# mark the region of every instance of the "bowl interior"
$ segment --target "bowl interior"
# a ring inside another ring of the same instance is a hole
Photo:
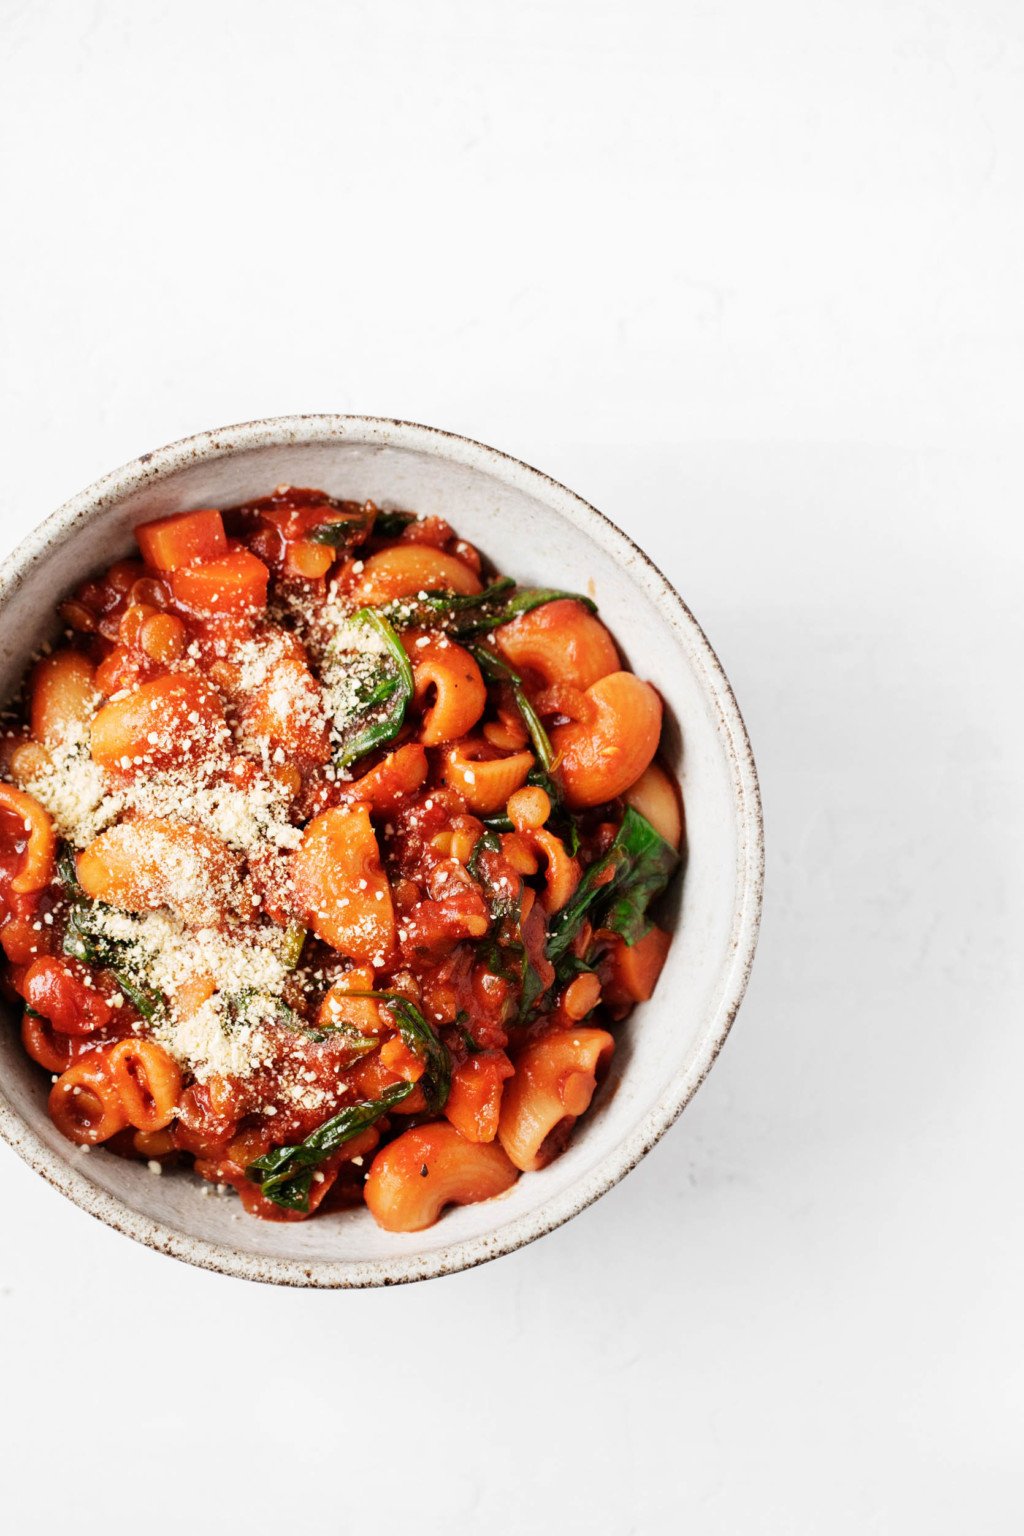
[[[155,1175],[100,1150],[83,1155],[56,1133],[45,1110],[49,1078],[24,1056],[15,1027],[0,1029],[0,1096],[7,1102],[6,1131],[30,1160],[75,1199],[125,1231],[186,1258],[259,1278],[323,1284],[372,1283],[444,1271],[506,1250],[571,1215],[641,1156],[706,1073],[738,998],[753,941],[751,874],[759,852],[756,793],[743,732],[725,682],[696,624],[645,557],[603,519],[541,475],[478,446],[422,429],[331,419],[316,424],[222,433],[160,453],[121,472],[64,508],[12,557],[0,596],[0,696],[10,697],[34,648],[55,632],[54,603],[81,579],[129,550],[133,524],[175,510],[236,503],[285,482],[319,486],[336,495],[443,515],[505,572],[526,583],[582,590],[594,596],[630,667],[659,687],[668,709],[667,754],[683,783],[689,836],[688,867],[678,903],[678,930],[656,996],[624,1026],[610,1076],[565,1154],[543,1172],[526,1176],[501,1200],[449,1211],[435,1228],[413,1236],[383,1233],[364,1210],[327,1216],[302,1224],[265,1224],[244,1217],[236,1199],[211,1196],[202,1182],[184,1171]]]

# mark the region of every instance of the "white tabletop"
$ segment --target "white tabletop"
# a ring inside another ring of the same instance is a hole
[[[0,107],[4,159],[2,540],[7,547],[64,498],[135,453],[208,425],[309,408],[398,415],[464,431],[540,465],[600,506],[652,552],[702,619],[739,693],[762,775],[770,850],[765,925],[748,999],[721,1060],[680,1123],[627,1181],[563,1230],[498,1263],[439,1282],[359,1295],[272,1291],[185,1268],[94,1224],[0,1147],[1,1524],[25,1536],[71,1521],[76,1532],[375,1531],[800,1536],[1021,1531],[1024,1325],[1021,730],[1024,14],[1012,0],[551,3],[117,3],[67,4],[9,5]]]

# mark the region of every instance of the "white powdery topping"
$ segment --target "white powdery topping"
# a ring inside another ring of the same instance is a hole
[[[268,846],[282,850],[294,850],[301,843],[301,831],[287,820],[288,791],[271,779],[260,779],[245,789],[226,781],[209,780],[202,765],[191,771],[154,772],[131,783],[114,786],[104,770],[90,758],[85,731],[81,727],[60,746],[48,749],[50,764],[22,782],[25,789],[52,815],[59,836],[81,849],[130,811],[198,826],[217,834],[231,849],[251,853]]]
[[[153,775],[107,797],[114,808],[111,821],[125,808],[202,827],[215,833],[232,849],[250,853],[268,846],[291,851],[301,843],[301,831],[287,821],[287,794],[282,787],[269,780],[259,780],[245,789],[227,782],[204,783],[198,776],[179,772]]]
[[[333,643],[325,653],[321,666],[321,674],[326,696],[328,712],[335,734],[339,735],[357,712],[384,660],[390,657],[388,646],[378,630],[371,625],[341,622]]]
[[[201,1082],[214,1075],[244,1078],[250,1075],[268,1060],[268,1039],[257,1023],[242,1021],[228,1023],[219,998],[215,995],[194,1012],[190,1018],[155,1029],[154,1034],[161,1044]]]
[[[58,746],[47,748],[49,765],[22,781],[22,787],[50,813],[59,835],[77,847],[84,847],[117,817],[119,807],[111,797],[107,775],[89,756],[88,735],[85,726],[75,726]]]
[[[278,663],[295,650],[281,631],[267,631],[258,638],[237,643],[230,653],[231,663],[238,668],[239,674],[238,690],[242,693],[249,693],[262,687]]]
[[[185,927],[176,917],[163,909],[140,918],[110,909],[98,909],[94,919],[99,930],[110,939],[139,946],[145,957],[144,979],[168,999],[168,1014],[150,1025],[150,1034],[201,1082],[212,1074],[249,1076],[269,1059],[270,1039],[261,1026],[273,1017],[273,1005],[291,974],[280,953],[285,937],[283,930],[266,926],[227,934],[215,929]],[[176,995],[190,982],[203,975],[211,976],[218,991],[188,1016],[176,1005]],[[228,1001],[249,998],[240,1018],[237,1006],[229,1010]]]

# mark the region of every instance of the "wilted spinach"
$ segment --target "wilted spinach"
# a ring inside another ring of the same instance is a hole
[[[580,594],[554,589],[525,588],[517,590],[513,578],[502,576],[478,593],[467,594],[437,589],[424,591],[414,598],[402,599],[393,605],[394,621],[404,627],[418,625],[443,628],[456,639],[463,639],[489,632],[538,607],[560,599],[571,599],[582,603],[593,613],[597,606],[588,598]]]
[[[679,854],[638,811],[628,805],[621,824],[609,851],[588,868],[571,900],[552,919],[547,945],[547,957],[559,968],[585,921],[618,934],[631,946],[649,930],[648,908],[665,889],[680,863]]]
[[[144,956],[140,943],[130,940],[112,938],[104,931],[102,917],[107,908],[86,898],[78,882],[73,851],[65,844],[58,858],[58,871],[68,904],[63,941],[63,953],[81,961],[111,971],[121,990],[144,1020],[151,1021],[164,1013],[166,1005],[161,994],[146,983]]]
[[[276,1148],[256,1159],[245,1170],[247,1178],[259,1185],[264,1196],[284,1209],[308,1213],[314,1171],[324,1161],[410,1095],[415,1085],[401,1082],[385,1090],[379,1098],[347,1106],[322,1124],[299,1144]]]
[[[386,991],[354,990],[347,993],[350,997],[371,999],[385,1004],[391,1012],[401,1036],[407,1047],[423,1061],[426,1069],[420,1081],[429,1112],[436,1115],[442,1110],[447,1100],[451,1081],[451,1058],[446,1048],[433,1028],[429,1025],[417,1006],[400,994]]]
[[[382,643],[381,649],[373,654],[351,648],[351,657],[347,663],[343,634],[339,634],[329,654],[329,670],[356,674],[351,708],[335,726],[340,739],[335,758],[337,766],[345,767],[393,738],[402,726],[414,686],[412,669],[402,644],[389,621],[373,608],[362,608],[353,615],[348,624],[364,626],[373,631]]]

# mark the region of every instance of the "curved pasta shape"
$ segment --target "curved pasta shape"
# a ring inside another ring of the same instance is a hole
[[[365,562],[351,589],[353,600],[360,605],[380,605],[398,598],[413,596],[421,590],[444,590],[462,594],[474,594],[483,590],[478,576],[464,561],[428,545],[406,542],[389,547],[369,557]]]
[[[395,945],[395,920],[389,882],[381,864],[379,849],[366,805],[357,803],[350,808],[336,807],[315,818],[305,829],[302,844],[289,861],[296,902],[318,937],[356,962],[383,966]]]
[[[543,854],[546,862],[545,889],[545,906],[549,914],[558,911],[570,900],[578,885],[581,877],[580,864],[569,853],[561,839],[542,828],[537,828],[527,834]]]
[[[577,888],[581,877],[580,864],[569,853],[561,839],[542,828],[525,829],[502,836],[502,852],[505,860],[519,873],[528,877],[536,874],[543,859],[545,866],[545,882],[544,905],[548,914],[557,911],[567,903]]]
[[[90,736],[92,757],[102,768],[129,770],[141,768],[159,768],[190,763],[209,753],[211,746],[229,739],[220,698],[214,689],[196,674],[171,673],[140,686],[126,697],[110,700],[93,718]]]
[[[56,746],[67,740],[75,729],[83,727],[91,716],[96,697],[93,681],[94,669],[86,657],[78,651],[59,651],[44,658],[37,665],[32,674],[29,712],[30,730],[34,739],[49,747]]]
[[[465,736],[482,716],[487,700],[487,692],[479,667],[473,657],[458,644],[430,639],[425,646],[415,640],[408,648],[415,679],[414,701],[423,711],[420,738],[425,747],[432,747]]]
[[[596,1088],[598,1072],[608,1064],[614,1049],[614,1038],[606,1031],[591,1027],[577,1026],[545,1035],[527,1046],[515,1061],[515,1075],[505,1087],[498,1130],[499,1139],[514,1166],[524,1171],[535,1171],[553,1160],[564,1148],[576,1119],[588,1108]]]
[[[130,1036],[118,1042],[107,1052],[107,1071],[118,1094],[128,1122],[140,1131],[151,1132],[162,1130],[169,1125],[176,1115],[182,1087],[182,1075],[177,1063],[154,1041]]]
[[[560,682],[584,691],[601,678],[618,670],[621,665],[616,647],[607,629],[582,603],[572,599],[560,599],[535,608],[496,630],[494,636],[498,649],[516,670],[533,672],[547,686]]]
[[[504,808],[510,795],[523,785],[534,764],[533,754],[527,750],[503,757],[487,756],[490,750],[484,742],[470,738],[455,744],[445,753],[442,772],[444,782],[459,793],[472,811],[487,815]]]
[[[326,763],[331,756],[330,733],[320,687],[303,658],[295,654],[286,654],[279,658],[269,671],[265,680],[246,697],[239,714],[242,737],[254,739],[272,752],[279,749],[289,758],[308,766]]]
[[[116,824],[101,834],[77,857],[78,879],[87,896],[108,905],[139,913],[167,906],[192,926],[217,926],[237,901],[241,863],[218,836],[202,828],[152,816],[138,816],[133,820]]]
[[[626,801],[644,816],[661,836],[675,848],[680,848],[683,829],[683,814],[680,792],[675,782],[658,763],[652,762],[625,794]]]
[[[368,1207],[380,1226],[394,1232],[416,1232],[434,1224],[446,1205],[475,1203],[502,1194],[517,1181],[518,1171],[497,1143],[473,1143],[462,1136],[451,1123],[435,1122],[406,1130],[375,1156],[363,1193]]]
[[[344,786],[343,797],[346,801],[362,801],[378,812],[387,812],[400,804],[404,797],[412,794],[426,782],[429,766],[423,744],[412,742],[398,747],[373,768],[349,785]]]
[[[21,1023],[21,1037],[23,1046],[30,1057],[51,1074],[60,1074],[70,1066],[73,1058],[73,1046],[68,1037],[56,1033],[48,1020],[26,1011]]]
[[[20,822],[27,839],[21,866],[11,883],[11,889],[17,895],[32,895],[44,889],[52,880],[55,872],[56,834],[53,822],[47,811],[29,794],[7,783],[0,783],[0,812],[6,812]]]
[[[453,1073],[449,1095],[444,1110],[446,1117],[462,1136],[473,1143],[490,1143],[496,1139],[504,1082],[513,1075],[514,1068],[503,1051],[483,1051],[469,1056]]]
[[[654,689],[630,672],[615,672],[594,683],[584,694],[587,705],[585,717],[551,729],[550,739],[557,756],[557,769],[569,804],[579,808],[597,805],[616,797],[633,785],[652,761],[659,743],[662,720],[662,702]]]
[[[48,1105],[50,1115],[58,1129],[67,1138],[82,1145],[95,1145],[107,1140],[128,1125],[128,1118],[116,1087],[111,1079],[105,1050],[99,1049],[83,1056],[60,1075],[49,1096]]]

